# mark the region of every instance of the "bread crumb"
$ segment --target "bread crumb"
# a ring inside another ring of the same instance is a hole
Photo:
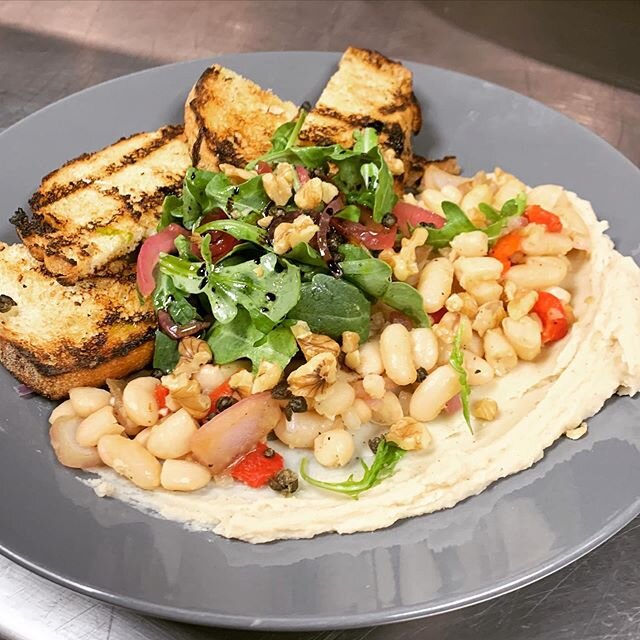
[[[112,497],[115,493],[115,487],[110,483],[105,481],[101,481],[94,487],[94,491],[97,496],[102,498],[103,497]]]
[[[565,433],[566,437],[572,440],[576,440],[582,437],[587,433],[588,427],[587,423],[583,421],[579,426],[571,429],[568,429]]]

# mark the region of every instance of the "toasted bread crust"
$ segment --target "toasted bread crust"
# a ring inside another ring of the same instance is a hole
[[[32,216],[19,209],[11,219],[20,237],[34,257],[43,262],[49,273],[71,283],[101,271],[111,262],[131,253],[156,227],[165,195],[179,192],[190,161],[181,126],[168,126],[155,132],[138,134],[122,139],[110,146],[91,154],[85,154],[67,163],[44,178],[39,189],[30,200]]]
[[[154,346],[153,335],[149,339],[122,355],[112,357],[96,366],[77,369],[63,373],[55,374],[48,374],[41,371],[31,354],[5,340],[0,339],[0,361],[10,373],[20,381],[39,394],[51,399],[60,399],[66,397],[70,389],[80,386],[102,386],[108,378],[121,378],[148,365],[152,358]]]
[[[185,133],[193,165],[205,169],[216,171],[221,162],[240,167],[269,150],[271,137],[277,127],[295,117],[297,109],[293,103],[283,100],[249,80],[224,67],[213,65],[204,71],[190,92],[185,104]]]

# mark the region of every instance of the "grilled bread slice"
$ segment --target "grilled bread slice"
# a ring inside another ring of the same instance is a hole
[[[94,277],[83,280],[72,286],[65,286],[45,273],[41,263],[34,259],[24,245],[0,243],[0,291],[2,308],[16,304],[0,315],[0,361],[14,376],[40,394],[55,399],[64,397],[71,388],[78,386],[101,386],[108,377],[119,378],[144,367],[150,361],[153,351],[156,322],[152,304],[139,302],[133,270],[125,271],[115,277]]]
[[[297,108],[293,103],[281,100],[278,96],[234,72],[218,65],[213,65],[204,71],[188,96],[185,106],[185,133],[194,166],[215,171],[222,162],[241,167],[269,150],[272,135],[279,126],[295,118],[297,114]]]
[[[32,216],[20,210],[11,219],[24,243],[35,258],[43,262],[46,269],[64,282],[71,283],[98,272],[113,261],[134,251],[143,239],[155,230],[165,195],[179,191],[185,173],[190,163],[182,127],[165,127],[153,132],[136,134],[94,153],[84,155],[67,163],[44,178],[38,190],[30,200]]]
[[[353,131],[366,127],[373,127],[379,132],[381,147],[394,151],[395,157],[403,161],[404,173],[409,173],[412,156],[411,136],[419,132],[422,123],[420,107],[413,92],[412,73],[400,63],[388,59],[377,52],[349,47],[342,56],[338,69],[330,79],[317,102],[304,123],[299,138],[304,145],[325,145],[338,143],[346,147],[353,146]],[[404,174],[398,176],[397,187],[404,182]]]

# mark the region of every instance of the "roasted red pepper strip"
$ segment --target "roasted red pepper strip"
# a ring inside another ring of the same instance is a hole
[[[268,448],[266,444],[259,442],[256,448],[237,461],[231,468],[231,476],[236,480],[254,488],[258,488],[263,486],[278,472],[284,468],[284,461],[281,455]],[[266,451],[271,455],[264,455]]]
[[[233,390],[230,386],[228,381],[225,382],[210,392],[209,397],[211,401],[211,406],[214,410],[218,399],[224,396],[230,396],[233,394]]]
[[[503,275],[512,266],[511,263],[510,258],[521,250],[522,237],[518,231],[512,231],[504,236],[500,237],[489,254],[499,260],[503,265]]]
[[[537,205],[528,205],[524,211],[524,215],[530,223],[534,223],[544,225],[549,232],[561,232],[563,228],[561,220],[557,215],[548,211]]]
[[[166,399],[169,394],[169,389],[161,384],[155,387],[155,398],[157,402],[159,410],[166,407]]]
[[[538,294],[538,298],[532,310],[538,315],[543,325],[542,334],[542,343],[548,343],[562,339],[568,333],[569,327],[569,322],[562,303],[558,298],[550,293],[541,290]]]

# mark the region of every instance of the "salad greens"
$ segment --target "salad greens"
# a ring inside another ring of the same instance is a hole
[[[470,388],[467,373],[464,367],[464,354],[461,346],[462,332],[463,328],[461,324],[456,333],[453,344],[453,348],[450,356],[449,363],[458,375],[458,379],[461,387],[460,396],[463,414],[467,425],[471,433],[474,434],[470,419]]]
[[[307,458],[303,458],[300,467],[300,474],[303,479],[310,484],[317,487],[346,495],[356,499],[365,491],[379,484],[385,479],[392,475],[397,464],[406,452],[393,443],[382,438],[378,445],[375,456],[370,466],[362,458],[360,461],[364,471],[363,475],[359,480],[355,480],[352,473],[346,480],[339,482],[326,482],[312,478],[307,472],[308,464]]]

